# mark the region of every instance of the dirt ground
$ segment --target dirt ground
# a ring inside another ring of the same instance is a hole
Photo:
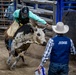
[[[27,55],[25,56],[26,64],[28,65],[23,65],[22,61],[20,59],[20,61],[17,65],[16,69],[12,71],[10,71],[6,63],[6,61],[8,57],[8,52],[5,47],[5,45],[3,41],[0,41],[0,75],[36,75],[34,73],[36,68],[37,68],[41,60],[42,55],[44,51],[44,47],[39,46],[34,44],[30,46],[30,47],[27,52]],[[74,59],[75,60],[71,60],[70,63],[69,67],[70,67],[69,71],[69,75],[76,75],[76,60]],[[48,70],[48,66],[49,62],[48,61],[45,65],[46,69],[46,72]]]

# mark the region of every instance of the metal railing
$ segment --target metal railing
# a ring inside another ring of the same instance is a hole
[[[33,6],[28,6],[32,12],[38,15],[42,18],[46,20],[47,22],[51,24],[55,24],[56,22],[56,7],[57,1],[34,1],[24,0],[20,0],[22,1],[21,4],[18,4],[18,0],[13,0],[12,2],[9,0],[6,1],[7,0],[1,0],[0,3],[0,7],[2,7],[0,13],[0,28],[4,28],[5,25],[5,29],[7,25],[8,27],[13,20],[12,18],[11,20],[13,12],[17,9],[22,7],[23,6],[30,4],[33,4]],[[49,6],[51,8],[49,9],[53,8],[51,9],[53,10],[47,10]],[[8,12],[4,12],[8,10],[9,7],[10,9],[10,11]],[[45,5],[45,9],[39,6],[43,6],[44,7]],[[5,5],[4,3],[5,2]],[[12,3],[14,4],[11,4]],[[47,8],[46,9],[46,7],[47,7]],[[9,16],[8,17],[8,15],[9,15]]]
[[[55,24],[56,22],[56,7],[57,1],[49,1],[45,0],[47,1],[42,1],[38,0],[34,1],[30,0],[31,1],[27,0],[23,0],[24,4],[29,5],[33,4],[32,7],[33,5],[34,9],[31,9],[31,11],[37,14],[41,16],[42,15],[44,15],[42,14],[46,15],[46,17],[44,16],[41,17],[46,20],[48,22],[52,24]],[[48,14],[50,18],[47,18]],[[40,15],[40,14],[41,14],[41,15]]]
[[[64,12],[73,11],[71,12],[76,12],[76,0],[57,0],[57,13],[56,22],[61,21],[62,21]]]
[[[11,21],[6,18],[5,15],[5,11],[7,8],[12,2],[11,0],[0,0],[0,8],[1,6],[0,11],[0,29],[5,29],[8,24],[9,26],[9,24]],[[12,14],[12,12],[8,12],[8,14]]]

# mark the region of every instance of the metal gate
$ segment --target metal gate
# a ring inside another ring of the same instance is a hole
[[[76,30],[75,32],[76,28],[76,0],[58,0],[58,4],[57,5],[58,9],[57,14],[58,14],[57,21],[63,21],[65,25],[66,23],[68,25],[70,29],[68,33],[65,35],[67,35],[71,38],[73,39],[75,45],[76,47]]]
[[[9,21],[5,15],[5,11],[7,8],[12,2],[11,0],[0,0],[0,28],[3,29],[4,29],[6,25],[10,25],[8,24],[12,21],[10,19]],[[10,12],[8,12],[8,14],[13,14]]]
[[[57,13],[56,22],[61,21],[62,21],[64,13],[66,12],[70,12],[68,11],[72,12],[76,12],[76,0],[57,0]]]

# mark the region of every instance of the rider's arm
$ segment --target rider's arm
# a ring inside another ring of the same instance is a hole
[[[33,18],[32,19],[45,25],[47,24],[47,22],[35,14],[33,12],[29,11],[29,18]]]
[[[20,9],[16,10],[15,11],[13,14],[14,20],[16,20],[18,22],[19,15]]]

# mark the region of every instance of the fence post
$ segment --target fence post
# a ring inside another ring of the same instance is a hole
[[[60,11],[61,15],[60,13],[61,17],[60,15],[60,21],[62,21],[63,14],[64,6],[64,0],[61,0],[61,13]]]
[[[53,4],[53,22],[54,20],[53,24],[56,24],[56,12],[57,8],[56,5],[58,4]]]
[[[16,0],[13,0],[14,2],[13,1],[14,5],[14,9],[15,11],[17,7],[17,3]]]
[[[56,17],[57,15],[56,19],[56,22],[61,21],[62,21],[62,0],[57,0],[57,10]]]

